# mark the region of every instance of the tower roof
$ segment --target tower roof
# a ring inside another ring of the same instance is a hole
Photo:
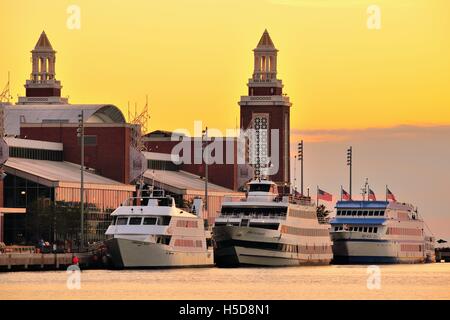
[[[259,48],[266,49],[268,48],[275,49],[275,47],[271,38],[267,30],[266,28],[257,46],[257,50]]]
[[[45,33],[45,31],[43,31],[40,36],[38,41],[35,46],[34,50],[53,50],[53,49]]]

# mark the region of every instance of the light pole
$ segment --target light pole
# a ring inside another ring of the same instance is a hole
[[[203,158],[205,162],[205,210],[207,216],[208,214],[207,215],[208,206],[208,159],[207,155],[205,159],[205,150],[207,146],[208,136],[208,127],[206,127],[204,131],[203,129],[202,135],[203,134],[202,136],[204,140],[203,143]]]
[[[300,162],[301,168],[300,166],[301,179],[301,183],[300,181],[301,187],[301,193],[302,197],[304,195],[303,190],[303,141],[302,139],[300,143],[298,143],[298,155],[297,157]]]
[[[79,124],[77,130],[77,136],[80,140],[81,150],[81,166],[80,170],[81,174],[80,181],[80,213],[81,217],[80,246],[82,248],[84,248],[84,145],[85,141],[84,136],[84,113],[82,109],[81,112],[78,116],[78,122]]]
[[[294,178],[293,191],[294,189],[293,194],[295,195],[297,188],[296,170],[296,168],[297,156],[294,156]]]
[[[352,200],[352,147],[350,146],[348,150],[347,148],[347,164],[349,167],[349,192],[350,200]]]

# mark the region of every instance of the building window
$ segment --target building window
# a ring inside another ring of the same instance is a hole
[[[148,169],[155,170],[175,171],[177,171],[179,170],[179,166],[170,161],[156,160],[148,160],[147,163]]]
[[[85,146],[96,146],[97,144],[97,136],[95,135],[85,135],[84,138]],[[78,137],[78,145],[81,145],[81,137]]]
[[[13,147],[9,147],[9,156],[12,157],[17,158],[34,159],[38,160],[63,161],[63,151],[53,150],[37,149],[29,148]]]

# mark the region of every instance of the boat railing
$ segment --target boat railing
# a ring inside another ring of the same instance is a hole
[[[169,196],[158,197],[152,196],[143,196],[141,197],[131,197],[121,203],[121,206],[146,206],[150,204],[152,202],[149,200],[154,200],[159,201],[157,205],[161,205],[160,202],[162,200],[168,200],[167,204],[161,206],[171,206],[172,204],[172,200],[173,198]]]
[[[240,213],[224,214],[219,211],[217,213],[219,214],[219,218],[238,218],[257,219],[284,219],[286,218],[286,214],[250,214]]]
[[[317,217],[319,224],[329,224],[330,219],[329,217],[317,216]]]

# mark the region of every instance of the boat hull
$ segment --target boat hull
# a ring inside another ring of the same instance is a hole
[[[333,263],[340,264],[384,264],[407,263],[422,263],[427,262],[423,252],[418,252],[410,253],[406,255],[401,253],[400,248],[400,244],[396,242],[387,240],[375,240],[371,241],[363,240],[333,240]]]
[[[213,232],[215,245],[214,252],[214,261],[217,267],[263,266],[279,267],[284,266],[315,265],[325,265],[330,263],[332,256],[331,254],[305,254],[281,251],[284,245],[293,243],[281,240],[279,231],[259,228],[232,226],[218,226],[213,228]]]
[[[114,267],[117,268],[169,268],[192,267],[204,267],[213,266],[213,254],[211,250],[199,252],[185,251],[176,251],[167,245],[117,238],[113,238],[105,242]]]

